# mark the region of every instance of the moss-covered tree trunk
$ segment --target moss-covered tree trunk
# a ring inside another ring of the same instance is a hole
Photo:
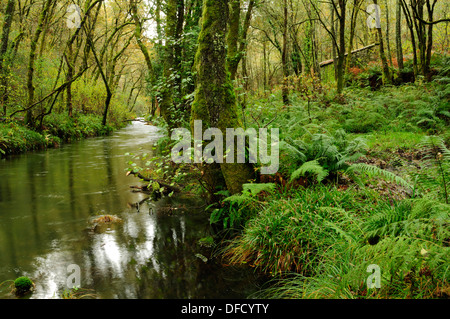
[[[6,7],[5,14],[2,31],[2,36],[0,46],[0,102],[2,105],[3,113],[6,117],[7,109],[7,77],[8,63],[5,63],[9,58],[7,54],[8,48],[9,37],[15,8],[15,0],[9,0]]]
[[[166,18],[165,35],[164,58],[164,72],[165,84],[161,89],[161,97],[159,105],[161,114],[168,126],[170,131],[176,127],[179,114],[177,116],[174,101],[174,94],[176,63],[175,54],[177,23],[177,12],[178,0],[168,0],[166,6]]]
[[[225,137],[227,128],[237,128],[242,127],[238,114],[235,95],[230,77],[227,68],[227,54],[226,43],[227,21],[224,17],[228,17],[228,0],[205,0],[203,6],[202,24],[198,42],[198,46],[195,63],[197,74],[196,92],[191,114],[191,126],[194,131],[194,120],[203,120],[203,130],[210,128],[219,128]],[[254,177],[253,165],[247,164],[233,163],[211,164],[203,164],[203,177],[211,191],[215,192],[222,187],[226,187],[232,194],[240,192],[243,184],[247,182]]]

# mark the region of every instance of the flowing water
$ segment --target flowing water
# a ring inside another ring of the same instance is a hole
[[[34,292],[26,298],[59,298],[78,277],[80,286],[97,298],[143,298],[244,298],[257,289],[257,280],[250,270],[223,266],[211,261],[205,262],[201,254],[207,255],[198,240],[210,234],[209,222],[200,200],[193,198],[164,198],[156,202],[146,201],[139,205],[135,205],[146,198],[145,194],[132,192],[130,186],[139,184],[139,179],[126,175],[128,157],[126,153],[152,152],[153,143],[161,136],[157,128],[140,122],[134,122],[127,127],[107,137],[89,139],[46,151],[14,156],[0,161],[0,283],[25,275],[30,277],[36,285]],[[115,215],[123,221],[98,230],[89,221],[104,214]],[[0,298],[17,298],[11,294],[7,283],[0,286]]]

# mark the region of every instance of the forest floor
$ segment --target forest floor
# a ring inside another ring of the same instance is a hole
[[[280,171],[274,176],[266,176],[260,181],[265,184],[249,188],[243,195],[230,197],[224,200],[224,207],[216,208],[212,215],[222,217],[236,229],[235,235],[225,250],[226,263],[247,264],[273,278],[257,296],[267,298],[450,298],[450,207],[449,203],[450,151],[450,77],[442,76],[428,83],[418,81],[398,86],[386,86],[377,90],[355,86],[346,88],[344,98],[336,99],[331,90],[325,88],[308,103],[303,96],[292,93],[290,106],[284,106],[277,94],[249,101],[246,111],[247,127],[280,128]],[[379,281],[372,281],[379,274]]]

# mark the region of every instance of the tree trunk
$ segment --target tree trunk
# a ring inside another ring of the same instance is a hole
[[[102,126],[106,126],[107,122],[107,118],[112,97],[112,92],[109,85],[107,77],[102,67],[103,67],[101,62],[96,52],[95,46],[91,38],[88,33],[86,41],[87,40],[89,44],[94,57],[94,59],[98,68],[103,82],[105,86],[106,93],[105,104],[103,114],[102,122]]]
[[[194,130],[194,121],[202,120],[204,126],[220,129],[223,133],[228,128],[235,128],[242,127],[239,119],[234,91],[231,80],[227,71],[227,60],[226,41],[227,21],[223,18],[228,16],[228,0],[205,0],[203,6],[202,26],[199,38],[195,64],[195,68],[197,72],[197,82],[194,102],[192,106],[191,121],[192,130]],[[254,178],[253,166],[248,164],[230,163],[213,163],[201,165],[203,177],[207,184],[212,200],[215,192],[224,186],[233,194],[240,192],[243,184]]]
[[[338,50],[337,73],[337,93],[340,94],[342,93],[345,83],[344,84],[345,61],[345,41],[346,7],[346,0],[338,0],[338,4],[340,9],[339,12],[336,11],[339,21],[339,46]]]
[[[27,79],[27,83],[28,99],[27,106],[29,107],[33,104],[34,98],[34,90],[35,90],[33,82],[34,74],[34,65],[36,56],[36,52],[39,39],[42,32],[43,27],[45,19],[51,4],[52,0],[46,0],[43,6],[43,9],[39,17],[38,25],[33,36],[30,46],[29,61],[28,66]],[[27,112],[25,121],[29,126],[33,125],[33,115],[31,107]]]
[[[314,20],[312,20],[311,23],[311,34],[312,54],[312,63],[314,76],[320,79],[321,78],[319,62],[318,51],[316,24]]]
[[[407,5],[406,0],[400,0],[407,23],[408,28],[410,32],[410,36],[413,54],[413,70],[415,78],[419,73],[418,72],[418,66],[417,51],[416,40],[414,32],[414,28],[413,19],[412,15]]]
[[[267,68],[267,60],[268,62],[267,55],[267,43],[265,39],[263,41],[263,79],[264,97],[266,94],[267,89],[268,91],[268,85]]]
[[[283,79],[282,88],[282,97],[284,105],[288,105],[290,104],[289,97],[289,92],[288,81],[289,73],[287,61],[287,52],[288,30],[288,11],[287,0],[284,0],[284,10],[283,33],[283,37],[282,60]]]
[[[381,27],[380,28],[376,28],[377,30],[378,39],[379,43],[379,48],[380,56],[382,63],[383,83],[384,84],[391,84],[392,82],[391,76],[386,56],[384,48],[383,37]],[[380,19],[379,14],[380,16],[380,12],[378,12],[378,5],[376,8],[377,19]],[[374,4],[377,5],[377,0],[374,0]]]
[[[181,101],[183,92],[182,91],[183,85],[182,87],[183,77],[182,79],[183,73],[181,67],[183,55],[182,39],[183,31],[183,27],[185,19],[184,11],[185,9],[184,0],[178,0],[177,5],[177,18],[175,36],[176,41],[174,45],[174,68],[176,71],[178,76],[175,79],[175,88],[178,88],[174,92],[174,96],[177,101]],[[181,105],[184,107],[186,105]]]
[[[228,48],[227,66],[231,76],[231,81],[235,80],[237,71],[239,64],[243,57],[247,46],[246,42],[252,16],[253,9],[255,4],[255,0],[249,0],[248,7],[242,27],[240,22],[241,20],[241,0],[231,0],[231,8],[228,27],[229,29],[226,40]]]
[[[397,0],[396,9],[396,51],[398,66],[399,70],[401,71],[404,69],[403,58],[402,40],[401,13],[401,0]]]
[[[348,45],[347,53],[348,53],[346,61],[346,69],[349,70],[351,66],[353,43],[355,35],[356,26],[357,18],[360,7],[361,1],[359,0],[354,0],[353,3],[352,13],[351,17],[350,26],[350,35]]]
[[[429,82],[431,79],[431,75],[430,68],[432,51],[433,41],[433,24],[429,24],[428,27],[428,34],[427,41],[425,58],[424,75],[427,79]],[[433,5],[430,4],[430,0],[426,0],[427,9],[428,15],[428,19],[429,21],[433,21],[433,16],[434,6],[437,0],[434,1]]]
[[[173,90],[174,84],[174,76],[173,76],[177,69],[175,63],[175,46],[177,26],[177,5],[178,0],[167,0],[166,17],[165,39],[164,58],[164,71],[165,85],[161,90],[160,111],[169,128],[169,131],[176,128],[179,114],[175,114],[174,99]]]
[[[68,69],[67,68],[66,82],[67,82],[71,83],[73,75],[74,65],[72,64],[73,58],[73,52],[72,43],[70,43],[68,47],[68,56],[66,56],[66,61]],[[67,87],[66,92],[66,107],[68,114],[69,117],[72,117],[73,110],[72,97],[72,86],[70,83]]]
[[[14,13],[15,9],[15,0],[9,0],[6,7],[1,40],[0,47],[0,100],[2,105],[3,113],[6,117],[7,111],[7,74],[9,69],[8,64],[9,58],[7,53],[8,49],[8,45],[10,32]]]
[[[385,7],[386,15],[386,41],[387,53],[390,65],[392,68],[392,57],[390,45],[390,38],[389,34],[390,30],[389,11],[388,0],[385,0],[386,9]]]
[[[337,73],[337,58],[336,60],[338,48],[337,47],[335,41],[332,41],[332,55],[333,61],[334,77],[337,81],[338,76]],[[332,3],[330,3],[331,17],[331,28],[330,33],[331,31],[331,36],[335,39],[336,39],[336,35],[335,18],[335,11],[333,7]]]
[[[228,31],[226,40],[227,44],[227,50],[228,58],[227,56],[228,64],[228,68],[232,80],[235,80],[238,67],[240,61],[239,48],[238,50],[239,36],[240,21],[241,1],[239,0],[230,0],[230,10],[228,27]]]

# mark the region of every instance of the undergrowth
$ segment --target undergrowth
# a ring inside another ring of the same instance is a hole
[[[248,264],[257,271],[273,276],[267,287],[253,297],[276,298],[450,298],[450,209],[449,202],[450,180],[449,132],[450,116],[450,88],[447,63],[442,63],[438,76],[428,83],[408,83],[395,87],[383,87],[375,91],[369,88],[347,87],[341,100],[330,98],[325,91],[322,97],[307,101],[292,93],[292,107],[283,107],[275,96],[250,102],[254,108],[247,108],[246,124],[251,127],[280,127],[280,172],[275,176],[266,178],[262,186],[246,186],[244,193],[226,198],[213,214],[212,222],[236,220],[241,230],[229,243],[224,254],[227,263]],[[367,281],[370,265],[377,265],[381,272],[380,288],[369,288]],[[382,191],[371,186],[379,179],[392,186]],[[403,195],[395,198],[388,193],[397,190]]]

